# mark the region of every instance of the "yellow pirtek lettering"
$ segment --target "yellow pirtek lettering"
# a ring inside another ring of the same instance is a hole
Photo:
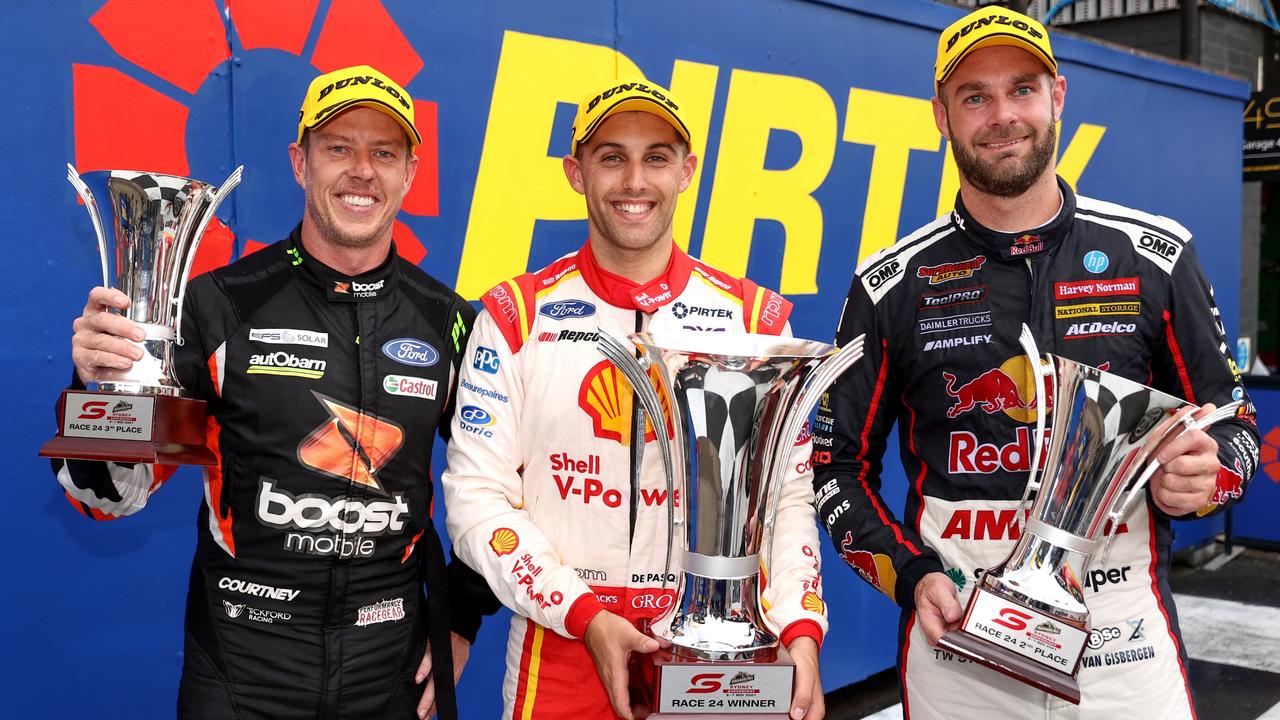
[[[527,271],[535,220],[575,220],[585,218],[585,203],[564,178],[561,159],[567,151],[567,127],[564,148],[548,148],[558,103],[577,105],[586,94],[617,77],[642,77],[634,63],[607,47],[510,31],[505,32],[456,284],[457,292],[468,299],[477,298],[496,283]]]
[[[875,252],[894,243],[899,237],[898,230],[910,150],[939,151],[941,137],[934,122],[930,101],[921,99],[853,88],[849,92],[846,123],[843,136],[843,141],[874,146],[874,150],[863,219],[858,262]]]
[[[701,258],[732,275],[745,275],[756,218],[775,220],[784,226],[786,239],[779,288],[783,294],[812,294],[817,292],[816,276],[823,231],[823,212],[812,194],[825,179],[833,163],[837,125],[834,103],[825,90],[808,79],[734,69],[731,76],[713,188],[709,206]],[[795,164],[786,170],[769,170],[764,167],[770,131],[775,129],[793,132],[800,137],[802,150]]]

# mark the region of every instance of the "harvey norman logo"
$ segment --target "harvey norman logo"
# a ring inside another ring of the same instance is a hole
[[[289,344],[328,348],[328,334],[324,332],[319,332],[307,330],[280,328],[259,328],[250,330],[249,339],[253,341],[271,344]]]
[[[1140,295],[1140,281],[1138,277],[1078,281],[1072,282],[1059,282],[1054,285],[1054,300],[1067,300],[1086,297],[1101,297],[1123,295]]]

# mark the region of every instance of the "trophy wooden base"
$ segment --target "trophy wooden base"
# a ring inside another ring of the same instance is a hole
[[[40,448],[39,456],[83,460],[157,464],[215,465],[218,459],[206,445],[206,410],[204,401],[173,396],[125,394],[101,391],[65,390],[58,404],[59,433]]]
[[[677,656],[667,648],[651,654],[632,655],[630,673],[633,693],[653,711],[653,720],[690,720],[732,717],[760,720],[784,720],[787,716],[792,698],[794,679],[794,663],[784,648],[779,645],[775,658],[734,662],[714,662]]]

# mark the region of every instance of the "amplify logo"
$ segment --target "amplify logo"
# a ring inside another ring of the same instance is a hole
[[[313,391],[312,393],[331,417],[303,439],[297,449],[297,457],[302,464],[324,474],[362,484],[382,492],[386,492],[376,478],[376,474],[393,457],[403,444],[404,432],[401,426],[384,418],[365,413]]]
[[[928,279],[931,286],[957,279],[972,277],[976,271],[982,268],[986,260],[985,256],[979,255],[967,260],[951,263],[947,263],[931,266],[924,266],[917,268],[917,277]]]

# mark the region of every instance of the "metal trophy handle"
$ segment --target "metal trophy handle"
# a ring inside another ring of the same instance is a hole
[[[110,287],[105,231],[101,216],[95,197],[74,167],[69,162],[67,166],[67,178],[85,205],[90,217],[97,240],[102,274],[102,287]]]
[[[244,166],[240,164],[224,182],[209,201],[209,207],[199,215],[199,223],[192,234],[194,238],[188,251],[186,261],[174,266],[175,270],[181,267],[181,274],[174,278],[178,293],[174,300],[176,319],[174,328],[176,340],[180,346],[183,342],[181,331],[185,292],[191,269],[204,233],[222,203],[241,182]]]
[[[1199,419],[1192,418],[1195,407],[1183,400],[1106,371],[1051,354],[1042,358],[1026,325],[1019,337],[1031,366],[1036,388],[1036,436],[1027,485],[1018,509],[1027,511],[1019,539],[1006,559],[985,571],[973,589],[960,630],[945,634],[940,646],[1075,704],[1081,700],[1076,676],[1088,636],[1090,616],[1080,579],[1088,576],[1090,562],[1108,550],[1110,540],[1158,467],[1155,451],[1190,428],[1203,428],[1233,415],[1240,402],[1228,404]],[[1022,619],[1022,630],[1000,620],[1010,612]],[[1052,411],[1052,429],[1046,440],[1043,428]]]

